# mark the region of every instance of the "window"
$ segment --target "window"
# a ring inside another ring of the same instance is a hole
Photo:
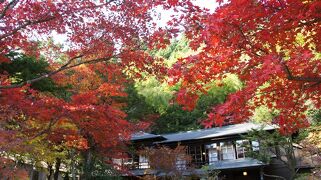
[[[206,145],[206,149],[208,150],[208,155],[209,165],[215,164],[213,163],[217,161],[218,161],[218,150],[217,143],[213,143],[213,144]]]
[[[203,165],[205,162],[205,158],[204,160],[205,155],[204,146],[202,145],[190,145],[192,146],[188,146],[188,153],[192,158],[192,163],[198,166]]]
[[[257,141],[251,141],[252,146],[252,150],[255,151],[259,151],[259,142]]]
[[[139,158],[139,169],[146,169],[150,167],[149,164],[148,158],[144,156],[140,155]]]
[[[236,148],[237,156],[238,160],[240,158],[245,158],[246,150],[247,146],[248,148],[249,146],[250,145],[248,140],[237,140],[236,143]]]
[[[182,155],[178,155],[176,159],[176,166],[177,170],[186,170],[187,162],[185,158],[185,156],[183,153]]]
[[[235,159],[235,153],[233,143],[230,141],[226,142],[220,142],[220,146],[221,154],[220,152],[222,160],[231,160]]]

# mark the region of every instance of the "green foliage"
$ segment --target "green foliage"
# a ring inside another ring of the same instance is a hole
[[[135,87],[128,90],[128,106],[126,110],[128,114],[128,119],[141,119],[142,115],[149,114],[146,112],[154,112],[160,114],[160,116],[155,122],[152,128],[153,133],[167,133],[192,130],[201,128],[200,121],[205,118],[208,111],[212,106],[224,102],[228,94],[241,89],[243,85],[236,75],[230,74],[226,74],[224,78],[220,82],[220,86],[216,81],[205,85],[208,90],[206,94],[199,94],[199,99],[194,110],[190,112],[182,110],[182,108],[174,102],[174,94],[180,90],[180,85],[179,83],[174,86],[170,86],[166,83],[159,82],[156,77],[145,77],[147,80],[135,82]],[[165,62],[169,67],[177,61],[177,59],[186,57],[193,54],[197,53],[190,48],[188,38],[183,37],[178,40],[174,40],[166,49],[155,49],[149,51],[150,55],[164,58]]]
[[[33,57],[27,56],[21,53],[11,52],[6,56],[12,61],[9,63],[0,63],[0,72],[7,72],[12,82],[17,84],[28,80],[36,78],[40,76],[49,72],[48,68],[49,66],[48,62],[43,58],[37,59]],[[54,81],[50,78],[46,78],[39,81],[35,82],[31,84],[31,88],[38,90],[42,92],[47,92],[51,93],[56,97],[68,99],[71,94],[66,91],[68,87],[63,87],[56,85]]]
[[[204,112],[209,108],[210,108],[214,105],[221,103],[223,103],[226,99],[227,95],[231,93],[241,89],[242,87],[242,83],[238,78],[236,75],[231,74],[227,74],[226,76],[222,81],[220,86],[216,85],[216,82],[211,83],[208,85],[209,89],[207,93],[201,95],[197,103],[197,104],[196,108],[201,110]]]
[[[6,156],[11,158],[14,157],[15,161],[16,161],[22,164],[32,164],[35,169],[42,171],[46,171],[49,169],[45,169],[44,164],[45,163],[50,166],[50,165],[53,166],[58,158],[62,160],[66,166],[67,165],[69,164],[67,162],[69,158],[68,152],[68,148],[66,146],[62,145],[57,145],[52,143],[47,140],[45,135],[42,136],[39,136],[23,143],[23,144],[24,145],[17,149],[12,149],[10,152],[6,152]]]
[[[128,119],[139,119],[150,112],[154,112],[160,114],[160,117],[157,119],[152,127],[152,131],[155,133],[168,133],[192,130],[201,128],[200,121],[206,118],[206,115],[212,106],[224,102],[228,94],[241,89],[243,85],[236,75],[230,74],[226,74],[224,78],[220,81],[214,81],[204,86],[208,89],[207,93],[200,93],[198,101],[194,110],[190,112],[188,111],[184,111],[180,106],[173,102],[175,93],[180,90],[180,85],[179,83],[174,86],[170,86],[166,83],[159,82],[156,77],[146,77],[146,80],[135,82],[135,87],[130,87],[127,92],[128,94],[128,106],[126,110],[128,114]],[[189,46],[189,41],[183,36],[180,40],[175,40],[165,49],[148,51],[151,55],[164,58],[168,66],[171,66],[179,58],[183,58],[196,53]]]
[[[178,40],[176,40],[172,41],[170,45],[167,48],[158,50],[159,49],[151,51],[150,54],[154,55],[155,56],[161,57],[165,59],[165,63],[169,66],[171,66],[176,62],[178,58],[183,58],[193,54],[194,53],[196,53],[190,48],[189,44],[189,40],[187,38],[183,37]]]
[[[174,132],[192,130],[201,128],[200,127],[200,122],[199,124],[198,120],[200,117],[204,116],[201,111],[197,110],[197,109],[191,112],[186,111],[182,110],[182,108],[176,104],[174,104],[169,107],[155,122],[155,123],[152,128],[152,131],[159,134],[164,133],[170,133]]]
[[[128,84],[126,87],[126,93],[129,95],[126,97],[126,101],[127,105],[124,109],[124,110],[127,114],[127,119],[132,122],[136,122],[144,118],[146,115],[155,113],[154,108],[146,102],[146,97],[140,94],[138,94],[137,90],[134,86],[133,84]]]
[[[107,179],[112,179],[119,180],[123,178],[117,176],[120,176],[119,172],[116,170],[115,170],[113,166],[105,163],[104,161],[103,163],[103,158],[101,157],[99,158],[95,158],[95,161],[93,163],[92,176],[93,176],[95,180],[97,180],[102,179],[100,180]]]
[[[260,146],[259,147],[259,151],[255,151],[250,147],[246,147],[247,149],[247,156],[252,157],[266,163],[269,163],[271,159],[271,151],[274,151],[274,149],[285,142],[285,137],[280,135],[277,131],[273,132],[272,133],[267,131],[263,130],[263,126],[260,130],[254,130],[254,129],[244,136],[244,139],[246,139],[250,141],[255,141],[259,142]]]
[[[100,154],[89,149],[90,150],[82,151],[82,153],[81,153],[84,159],[79,163],[77,168],[82,171],[81,179],[91,180],[102,179],[111,179],[116,178],[114,179],[119,179],[118,176],[121,176],[120,172],[115,169],[113,165],[106,163],[107,159],[105,158]]]
[[[260,123],[268,123],[272,121],[275,116],[276,115],[272,112],[271,111],[267,106],[261,105],[263,106],[256,107],[256,109],[254,111],[253,115],[251,119],[255,122]]]
[[[183,131],[193,130],[201,128],[200,121],[207,117],[206,112],[213,106],[220,103],[223,103],[229,93],[234,92],[242,87],[242,83],[235,75],[229,74],[222,81],[222,85],[220,86],[216,85],[215,82],[208,85],[209,89],[207,93],[200,96],[195,109],[192,111],[185,111],[178,105],[174,103],[167,108],[160,116],[156,121],[152,128],[153,132],[158,133],[170,133],[174,132]]]
[[[142,111],[153,111],[157,113],[162,114],[166,111],[169,106],[169,102],[173,97],[174,89],[168,86],[166,82],[164,83],[159,82],[156,77],[145,77],[146,79],[142,81],[138,81],[134,83],[134,87],[127,87],[128,99],[128,106],[129,106],[126,110],[130,119],[138,119],[143,115],[139,115],[139,113],[147,114]],[[153,56],[161,57],[164,58],[166,65],[170,66],[180,58],[188,56],[192,51],[189,46],[189,41],[184,37],[179,40],[174,40],[167,48],[163,49],[159,49],[149,50],[149,53]]]
[[[310,127],[309,127],[305,129],[301,129],[297,134],[297,135],[294,140],[298,143],[302,142],[300,141],[305,141],[307,140],[309,135],[311,135],[311,133],[315,133],[320,131],[321,121],[321,110],[311,110],[307,113],[310,119]]]
[[[156,78],[152,77],[144,81],[136,82],[135,86],[139,95],[142,95],[145,99],[147,104],[155,109],[155,111],[161,114],[165,112],[169,105],[169,101],[172,99],[173,95],[173,91],[169,88],[167,84],[163,83],[160,83]]]
[[[308,112],[308,114],[311,118],[312,122],[311,121],[312,125],[321,125],[321,110],[319,109],[317,110],[312,110]]]
[[[220,175],[220,170],[214,169],[209,167],[211,166],[208,165],[204,165],[204,167],[203,165],[201,169],[205,172],[205,173],[201,179],[204,180],[202,179],[206,180],[204,179],[209,180],[217,180],[218,178],[219,173]]]
[[[255,151],[253,147],[247,147],[247,156],[257,159],[265,163],[269,163],[273,157],[282,162],[289,168],[292,174],[291,176],[294,176],[295,172],[296,163],[294,154],[293,143],[293,137],[291,136],[285,136],[280,134],[278,130],[271,132],[269,132],[265,130],[263,130],[263,126],[260,130],[254,130],[250,131],[247,135],[244,136],[244,140],[245,138],[251,142],[255,141],[259,142],[259,149],[255,149]]]

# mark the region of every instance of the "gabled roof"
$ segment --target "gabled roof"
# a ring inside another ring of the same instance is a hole
[[[191,140],[197,140],[204,139],[221,137],[235,135],[242,134],[248,132],[253,129],[257,129],[258,131],[261,127],[264,130],[272,130],[278,128],[275,126],[269,125],[263,126],[259,124],[249,123],[243,123],[241,124],[237,124],[219,127],[212,128],[208,129],[204,129],[192,131],[182,132],[178,133],[166,134],[162,135],[166,140],[159,142],[162,143],[177,142]]]
[[[157,143],[165,143],[176,142],[192,140],[198,140],[212,138],[224,137],[234,135],[243,134],[248,132],[253,129],[259,130],[259,129],[263,128],[263,130],[272,130],[277,128],[277,126],[273,125],[268,125],[262,126],[261,124],[248,123],[244,123],[240,124],[237,124],[207,129],[203,129],[191,131],[181,132],[177,133],[165,134],[159,135],[142,132],[139,132],[133,135],[131,139],[133,141],[141,140],[154,139],[165,139]]]

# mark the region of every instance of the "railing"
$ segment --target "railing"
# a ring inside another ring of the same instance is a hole
[[[190,162],[184,161],[184,160],[176,162],[176,169],[178,170],[182,170],[191,168],[198,169],[202,168],[205,165],[215,165],[226,162],[231,161],[229,162],[245,159],[243,158],[239,158],[237,159],[219,160],[209,160],[209,159],[202,161],[195,161],[195,159]],[[132,159],[130,160],[125,161],[127,162],[123,162],[123,166],[130,170],[141,169],[149,169],[150,167],[150,165],[148,161],[144,162],[140,162],[134,161]]]
[[[147,162],[126,162],[128,163],[123,163],[123,167],[124,167],[131,170],[142,169],[148,169],[150,168],[150,164]],[[183,161],[178,161],[175,165],[177,170],[183,170],[187,169],[191,167],[195,168],[196,167],[200,167],[205,164],[206,164],[205,162],[197,163],[187,163]]]
[[[205,165],[208,165],[208,162],[194,162],[190,163],[182,162],[177,162],[175,166],[177,167],[174,167],[178,170],[185,170],[191,168],[198,169]],[[150,167],[149,163],[147,162],[142,163],[136,162],[132,162],[130,163],[124,164],[124,167],[131,170],[142,169],[149,169]]]

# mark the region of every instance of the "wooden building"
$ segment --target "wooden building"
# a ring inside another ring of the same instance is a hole
[[[220,170],[219,179],[239,180],[246,179],[270,179],[263,175],[272,173],[287,178],[287,171],[279,163],[267,164],[253,158],[247,157],[247,155],[245,146],[249,147],[254,151],[259,151],[260,147],[259,142],[244,140],[242,135],[246,134],[253,129],[258,130],[262,128],[266,131],[274,131],[276,126],[263,126],[251,123],[244,123],[242,124],[238,124],[214,128],[168,134],[158,135],[140,132],[136,134],[131,138],[135,149],[138,150],[147,147],[156,147],[160,145],[174,148],[178,145],[185,146],[187,153],[191,158],[191,162],[187,165],[185,161],[177,164],[182,171],[183,175],[190,176],[191,174],[195,174],[201,177],[204,172],[204,166],[211,170]],[[128,178],[136,176],[143,176],[147,174],[157,174],[157,176],[161,176],[165,173],[150,170],[149,162],[148,158],[137,154],[131,154],[131,159],[121,162],[131,169],[127,176]],[[311,163],[309,162],[305,164],[305,169],[311,168]],[[191,170],[185,167],[193,166],[193,172],[189,172]]]

